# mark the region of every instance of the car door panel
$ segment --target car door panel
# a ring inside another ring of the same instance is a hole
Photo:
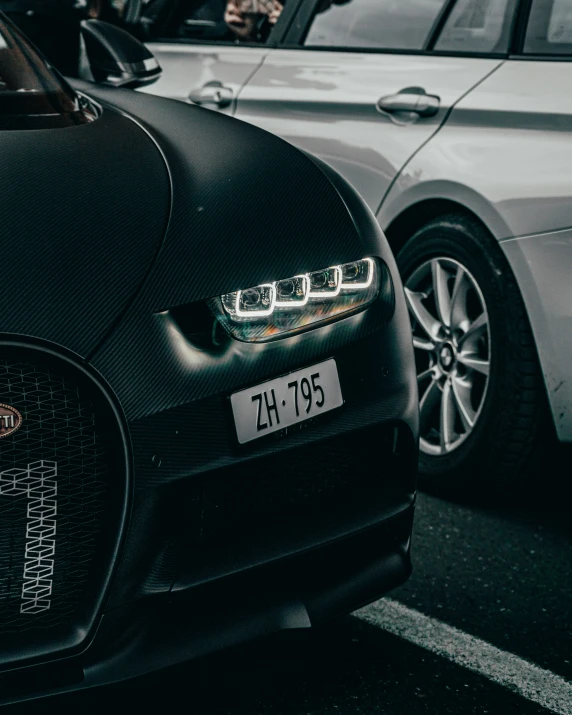
[[[190,93],[202,89],[210,83],[217,82],[235,100],[241,88],[263,60],[268,51],[266,47],[248,47],[229,44],[210,44],[171,42],[154,42],[147,45],[158,61],[163,69],[163,75],[156,83],[141,90],[148,93],[188,102]],[[202,106],[230,113],[234,111],[234,101],[220,106],[208,102]]]
[[[564,229],[572,226],[572,139],[572,94],[566,90],[554,91],[568,86],[572,77],[572,62],[510,60],[458,103],[448,118],[446,126],[403,170],[382,207],[382,225],[386,225],[396,201],[403,207],[414,202],[405,198],[407,194],[416,195],[432,184],[447,185],[445,198],[455,198],[457,190],[479,196],[497,214],[505,228],[504,232],[494,232],[498,240]]]
[[[299,147],[318,156],[338,170],[354,185],[374,212],[404,163],[439,129],[452,106],[471,89],[499,66],[499,59],[430,56],[421,54],[403,54],[277,49],[270,51],[263,63],[240,92],[236,116],[279,135]],[[439,109],[433,117],[406,117],[383,114],[377,109],[378,100],[410,88],[439,97]]]

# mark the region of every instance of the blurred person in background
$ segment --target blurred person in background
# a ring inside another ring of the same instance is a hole
[[[0,0],[0,9],[26,34],[45,56],[52,65],[65,75],[76,76],[78,71],[80,52],[80,22],[88,18],[100,18],[104,13],[105,0]]]
[[[276,24],[284,8],[286,0],[228,0],[224,16],[225,22],[238,41],[255,42],[265,42],[273,28]],[[333,5],[343,5],[352,0],[322,0],[317,12],[323,12]]]
[[[225,10],[224,19],[227,25],[239,41],[258,42],[264,42],[279,18],[285,4],[279,0],[229,0]]]

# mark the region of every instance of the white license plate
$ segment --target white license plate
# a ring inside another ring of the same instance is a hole
[[[238,440],[242,444],[304,421],[339,407],[343,404],[343,400],[336,363],[333,358],[322,363],[258,385],[231,395],[231,401]]]

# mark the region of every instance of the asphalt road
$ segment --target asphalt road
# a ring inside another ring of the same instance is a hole
[[[551,479],[540,473],[534,487],[509,506],[489,508],[456,504],[420,494],[414,538],[414,573],[408,583],[390,595],[391,602],[429,627],[427,645],[420,645],[407,633],[396,635],[380,625],[354,615],[317,630],[286,633],[140,679],[87,692],[5,709],[11,715],[52,712],[93,714],[121,712],[136,713],[188,712],[194,715],[357,715],[437,713],[525,715],[550,711],[538,704],[558,680],[565,692],[554,712],[572,713],[572,682],[572,650],[572,522],[569,503],[564,490],[570,470],[563,462],[560,477]],[[476,637],[476,660],[486,644],[496,647],[493,668],[502,667],[509,655],[516,656],[516,679],[520,678],[522,658],[534,665],[543,678],[548,670],[551,680],[528,683],[528,697],[490,676],[432,648],[432,624],[438,621],[455,627],[461,638]]]

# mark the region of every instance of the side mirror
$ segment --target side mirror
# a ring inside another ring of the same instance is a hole
[[[93,19],[81,22],[81,30],[91,77],[86,76],[86,71],[82,72],[84,79],[89,79],[102,84],[135,88],[151,84],[159,78],[162,72],[161,68],[157,60],[145,46],[126,31],[108,23]]]

